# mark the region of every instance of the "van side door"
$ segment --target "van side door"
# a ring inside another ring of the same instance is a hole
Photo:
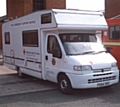
[[[45,57],[45,66],[46,76],[47,80],[55,82],[57,82],[57,75],[62,69],[62,54],[59,42],[56,35],[48,35],[47,38],[47,42],[46,46],[47,44],[45,51],[46,51],[45,54],[46,54]]]

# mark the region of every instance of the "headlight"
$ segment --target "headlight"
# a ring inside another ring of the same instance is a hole
[[[92,70],[91,66],[87,65],[85,66],[75,66],[72,68],[76,71],[85,71]]]
[[[114,67],[118,67],[116,62],[114,63],[112,63],[111,66]]]

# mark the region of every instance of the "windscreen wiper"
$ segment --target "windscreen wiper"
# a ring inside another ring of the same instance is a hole
[[[81,55],[94,53],[96,51],[90,51],[81,53],[71,54],[66,54],[69,55]]]
[[[106,52],[108,51],[103,50],[105,51],[100,51],[96,52],[96,54]]]
[[[96,52],[94,51],[89,51],[87,52],[83,52],[82,55],[86,54],[90,54]]]

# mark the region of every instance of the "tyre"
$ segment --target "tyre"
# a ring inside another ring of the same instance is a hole
[[[17,67],[17,73],[18,77],[23,78],[24,78],[24,74],[21,72],[19,67]]]
[[[60,75],[58,79],[58,83],[60,91],[64,94],[72,94],[72,89],[71,84],[69,78],[65,75],[61,74],[63,75]]]

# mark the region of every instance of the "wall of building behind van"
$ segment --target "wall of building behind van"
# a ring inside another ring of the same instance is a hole
[[[7,0],[7,18],[13,17],[14,18],[22,16],[33,12],[38,10],[51,9],[55,8],[64,9],[66,8],[66,0]]]

